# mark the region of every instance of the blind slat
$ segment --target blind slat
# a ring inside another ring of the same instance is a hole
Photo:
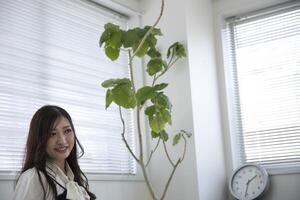
[[[300,67],[300,8],[299,4],[295,3],[294,7],[289,5],[289,9],[280,9],[273,12],[268,9],[265,13],[264,11],[254,17],[249,16],[240,18],[235,20],[229,19],[226,40],[228,43],[228,59],[230,75],[232,87],[232,99],[234,122],[236,143],[238,156],[241,162],[252,162],[261,164],[269,168],[276,167],[288,167],[292,164],[300,167]]]
[[[127,20],[106,11],[99,7],[94,7],[86,2],[74,0],[52,0],[38,1],[34,0],[22,1],[6,1],[1,4],[0,11],[0,99],[0,173],[19,171],[23,163],[26,139],[31,118],[35,111],[40,107],[46,104],[52,104],[60,106],[66,109],[72,117],[76,133],[85,150],[85,155],[79,160],[82,170],[87,173],[112,174],[136,174],[136,167],[134,162],[121,138],[122,125],[119,121],[119,111],[117,106],[112,105],[109,109],[105,110],[105,91],[99,84],[109,78],[119,78],[128,77],[127,56],[122,50],[117,62],[111,63],[99,46],[98,42],[105,23],[109,22],[117,24],[124,28],[127,26]],[[132,111],[123,111],[126,127],[126,136],[130,146],[134,149],[134,124]]]

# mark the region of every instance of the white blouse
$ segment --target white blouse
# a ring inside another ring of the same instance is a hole
[[[46,170],[49,176],[56,180],[59,184],[66,188],[67,192],[66,198],[72,200],[89,200],[90,198],[88,194],[85,189],[77,184],[74,180],[74,175],[70,167],[66,161],[66,174],[56,165],[53,163],[47,162],[47,166]],[[13,200],[43,200],[43,189],[41,184],[39,180],[38,173],[36,168],[31,168],[22,173],[17,183],[13,197]],[[45,187],[46,191],[46,200],[54,200],[55,198],[49,188],[45,176],[40,172],[42,182]],[[56,183],[57,194],[59,195],[63,193],[64,189]]]

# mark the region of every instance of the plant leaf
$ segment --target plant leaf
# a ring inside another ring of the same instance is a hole
[[[157,40],[154,35],[151,34],[147,37],[146,42],[148,43],[149,47],[154,48],[155,48],[155,46],[157,42]]]
[[[162,93],[164,92],[160,92],[157,96],[151,99],[152,102],[156,104],[159,108],[163,109],[168,108],[166,109],[171,110],[172,106],[171,102],[170,102],[168,97],[167,96]]]
[[[107,40],[110,36],[110,31],[109,30],[105,30],[102,34],[100,38],[99,45],[101,48],[102,46],[102,44],[107,41]]]
[[[169,135],[165,132],[167,131],[163,130],[160,132],[160,138],[164,141],[166,142],[169,138]]]
[[[153,90],[159,91],[157,90],[162,90],[168,86],[168,84],[166,83],[160,83],[162,84],[158,84],[153,87],[155,89]]]
[[[154,28],[152,32],[149,34],[144,43],[140,49],[137,53],[136,55],[139,57],[143,57],[148,51],[149,47],[154,48],[157,42],[156,35],[162,35],[160,29]],[[140,42],[150,28],[150,26],[145,26],[143,29],[139,28],[135,28],[133,29],[137,34],[139,38],[138,42],[133,45],[133,49],[135,52]]]
[[[99,44],[100,46],[101,47],[103,43],[109,42],[108,41],[111,37],[113,32],[116,31],[118,31],[120,29],[119,26],[115,25],[111,23],[108,23],[104,25],[104,27],[105,31],[102,34],[100,38]]]
[[[120,49],[117,49],[110,46],[106,46],[105,48],[105,52],[108,57],[113,61],[117,59],[119,57],[119,53]]]
[[[110,47],[111,47],[114,49],[118,49],[120,48],[122,44],[121,39],[122,39],[122,35],[123,31],[121,30],[119,26],[111,23],[108,23],[104,25],[105,30],[101,36],[100,39],[100,43],[99,41],[100,47],[101,47],[104,42],[105,44],[105,48]]]
[[[169,58],[171,54],[172,53],[173,53],[175,46],[179,43],[177,42],[173,43],[168,49],[167,54],[167,58]]]
[[[139,105],[140,105],[144,104],[147,100],[153,98],[156,94],[155,90],[153,90],[155,89],[149,86],[145,86],[141,88],[137,91],[136,96],[138,106]]]
[[[106,93],[106,102],[105,109],[107,109],[110,105],[112,103],[113,99],[112,93],[110,89],[108,89]]]
[[[131,81],[127,78],[122,78],[124,79],[111,79],[105,80],[105,81],[101,83],[102,87],[107,88],[113,87],[119,84],[126,84],[131,85]]]
[[[120,27],[117,25],[110,23],[106,23],[104,26],[105,30],[110,30],[108,29],[113,30],[118,30]]]
[[[139,50],[136,54],[138,57],[142,57],[145,56],[145,55],[147,52],[149,48],[149,43],[148,45],[147,41],[145,41],[141,48]],[[139,43],[138,43],[134,45],[133,50],[135,51],[137,48]]]
[[[106,45],[112,47],[116,49],[119,49],[121,47],[122,43],[122,31],[119,29],[117,30],[112,31],[110,36],[107,40]]]
[[[136,100],[134,92],[131,87],[131,84],[120,84],[116,86],[112,89],[112,94],[113,100],[116,104],[120,106],[128,109],[129,108],[134,108],[136,105]]]
[[[160,29],[158,28],[154,28],[151,33],[151,34],[156,35],[162,36],[163,35]],[[144,28],[146,31],[146,32],[152,27],[150,26],[145,26]]]
[[[181,132],[189,138],[192,136],[192,133],[189,132],[184,130],[180,130]]]
[[[164,120],[163,120],[161,115],[158,112],[157,114],[152,116],[148,116],[149,122],[149,124],[152,130],[153,131],[157,133],[158,133],[164,129],[165,125],[165,124]]]
[[[105,88],[109,88],[115,86],[115,80],[117,79],[108,79],[110,80],[106,80],[101,83],[101,86]]]
[[[157,133],[153,131],[151,131],[151,134],[152,138],[156,138],[159,137],[159,133]]]
[[[152,76],[158,72],[162,70],[162,66],[163,64],[161,58],[154,58],[150,60],[147,65],[147,71],[150,76]]]
[[[171,126],[172,121],[171,120],[171,115],[169,111],[165,109],[161,110],[160,111],[160,112],[165,123],[169,123]]]
[[[144,113],[149,116],[153,116],[155,114],[156,110],[156,109],[155,105],[151,105],[153,106],[150,106],[146,108]]]
[[[174,136],[173,141],[173,146],[177,145],[179,142],[182,136],[182,133],[180,132]]]
[[[138,34],[138,35],[140,38],[141,40],[143,38],[147,31],[147,30],[138,27],[133,29],[136,30]]]
[[[147,53],[147,55],[151,57],[152,58],[154,58],[161,57],[161,53],[155,48],[150,48]]]
[[[167,54],[167,58],[169,58],[171,54],[174,55],[175,55],[180,58],[182,57],[186,57],[186,52],[184,46],[178,42],[176,42],[172,44],[168,49]]]
[[[183,45],[179,43],[176,45],[176,56],[181,58],[182,57],[186,57],[186,51]]]
[[[138,35],[138,31],[135,29],[132,29],[128,30],[129,31],[123,33],[122,41],[124,48],[133,47],[140,39]]]

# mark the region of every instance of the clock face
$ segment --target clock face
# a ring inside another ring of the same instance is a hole
[[[261,195],[266,189],[268,185],[268,175],[266,171],[262,168],[256,165],[254,165],[248,164],[250,165],[245,165],[238,169],[233,175],[231,179],[230,186],[230,190],[231,192],[237,199],[250,200],[254,199]]]

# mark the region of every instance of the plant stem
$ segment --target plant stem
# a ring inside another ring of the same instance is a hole
[[[174,166],[173,167],[172,173],[171,173],[169,178],[165,186],[164,192],[163,193],[161,199],[162,200],[164,199],[167,191],[169,187],[171,181],[176,170],[178,166],[181,162],[181,161],[179,158],[178,160]]]
[[[151,27],[146,33],[139,44],[137,48],[134,52],[132,56],[132,60],[134,58],[137,53],[141,48],[147,38],[153,30],[160,20],[162,16],[164,8],[164,0],[162,0],[160,15],[159,16],[155,22],[153,26],[151,26]]]
[[[153,200],[157,200],[156,196],[155,195],[150,182],[148,176],[145,165],[144,166],[143,155],[143,143],[141,131],[140,122],[140,110],[138,105],[137,107],[137,118],[138,134],[139,141],[140,153],[140,161],[139,163],[141,167],[145,181],[150,193]]]
[[[143,141],[141,128],[140,115],[140,106],[137,105],[136,109],[137,119],[138,138],[139,142],[139,146],[140,152],[139,159],[135,158],[136,161],[137,159],[137,162],[141,167],[144,178],[149,191],[151,196],[154,199],[152,200],[157,200],[157,199],[155,195],[150,182],[148,176],[145,165],[144,164],[144,160],[143,155],[144,157],[143,146]],[[133,70],[133,66],[132,62],[133,60],[133,56],[131,56],[131,52],[129,49],[128,53],[129,59],[129,64],[130,76],[134,93],[136,92],[135,88]],[[126,145],[126,146],[129,150],[130,152],[130,147]]]
[[[152,85],[152,88],[154,86],[156,79],[156,74],[154,74]]]
[[[128,50],[129,64],[128,63],[130,72],[130,78],[132,83],[132,87],[134,92],[136,91],[135,88],[134,79],[133,72],[133,68],[132,59],[130,58],[132,58],[131,54],[131,50]]]
[[[169,68],[172,66],[178,61],[179,57],[178,57],[171,63]]]
[[[122,114],[121,108],[119,105],[119,112],[123,128],[123,131],[121,135],[122,135],[122,139],[124,142],[131,155],[133,156],[137,163],[141,162],[139,160],[135,155],[129,145],[125,137],[125,124]]]
[[[180,163],[184,160],[186,152],[186,147],[187,141],[185,137],[184,138],[184,134],[183,136],[185,144],[184,145],[183,156],[177,160],[176,164],[174,166],[173,164],[173,169],[171,174],[165,186],[165,188],[162,196],[160,200],[163,200],[164,199],[168,189],[170,183],[177,168]]]
[[[143,146],[143,141],[141,128],[140,115],[140,110],[141,110],[139,105],[138,104],[136,108],[137,124],[138,136],[139,144],[139,148],[140,152],[139,159],[134,158],[140,162],[137,162],[141,167],[145,181],[151,196],[154,199],[152,200],[157,200],[148,177],[148,175],[146,171],[146,168],[144,164],[144,160],[143,155],[144,157]],[[131,56],[131,52],[129,49],[128,53],[129,59],[129,64],[130,76],[134,93],[136,92],[135,88],[133,70],[133,66],[132,62],[133,60],[133,56]],[[130,147],[129,149],[127,145],[126,146],[129,150],[130,152]]]
[[[163,141],[164,150],[171,165],[174,167],[175,165],[171,159],[166,146],[165,141]]]
[[[147,162],[145,166],[147,169],[148,164],[149,164],[152,157],[154,153],[157,149],[159,145],[161,138],[159,138],[157,143],[154,149],[155,150],[151,150],[151,153]]]
[[[184,160],[186,152],[186,149],[187,141],[184,135],[182,136],[183,138],[185,143],[184,144],[184,149],[183,154],[181,160],[181,162]]]
[[[150,161],[153,154],[156,150],[159,144],[159,140],[155,148],[151,153],[148,161],[146,165],[145,166],[144,162],[143,141],[141,127],[140,122],[141,124],[140,113],[141,109],[139,105],[138,104],[136,108],[137,120],[138,138],[139,142],[139,146],[140,152],[139,159],[137,159],[133,153],[131,153],[134,157],[137,162],[141,167],[145,181],[151,196],[153,200],[158,200],[156,197],[151,185],[146,169]],[[162,16],[164,8],[164,0],[162,0],[161,9],[159,17],[157,19],[154,24],[147,32],[142,39],[137,48],[133,53],[133,55],[131,55],[131,51],[130,50],[128,51],[129,59],[129,64],[130,74],[132,85],[133,91],[136,92],[134,82],[133,72],[133,68],[132,63],[134,58],[145,42],[147,38],[151,33],[160,20]],[[169,155],[166,146],[165,141],[163,141],[165,151],[169,161],[172,164],[173,168],[172,172],[165,186],[165,188],[161,198],[161,200],[163,200],[169,187],[170,183],[177,168],[183,159],[185,154],[185,150],[184,149],[183,157],[176,162],[176,164],[174,164]],[[172,57],[168,65],[167,69],[157,76],[157,78],[155,74],[153,81],[152,86],[155,84],[156,80],[160,77],[176,62],[178,58],[173,62],[171,63],[173,59],[173,54]],[[120,111],[120,115],[122,120],[123,126],[123,132],[122,137],[126,144],[126,147],[132,152],[124,136],[125,130],[125,124],[123,118],[122,119],[121,108]],[[185,148],[186,150],[186,146],[185,144]]]
[[[143,175],[148,188],[152,198],[154,199],[152,200],[157,200],[148,177],[148,175],[146,171],[146,168],[144,164],[143,157],[143,147],[141,130],[140,123],[140,109],[138,105],[137,108],[137,116],[138,132],[140,151],[140,163],[139,163],[142,169]],[[158,18],[154,24],[147,32],[142,39],[139,45],[131,57],[130,60],[131,65],[132,65],[132,61],[135,56],[142,46],[149,35],[153,30],[160,20],[162,16],[164,8],[164,0],[162,0],[161,9],[160,14]]]
[[[177,62],[179,58],[177,57],[171,64],[171,60],[168,65],[168,66],[163,72],[158,75],[159,76],[154,77],[153,84],[154,86],[154,84],[158,79],[159,78],[164,74]]]

